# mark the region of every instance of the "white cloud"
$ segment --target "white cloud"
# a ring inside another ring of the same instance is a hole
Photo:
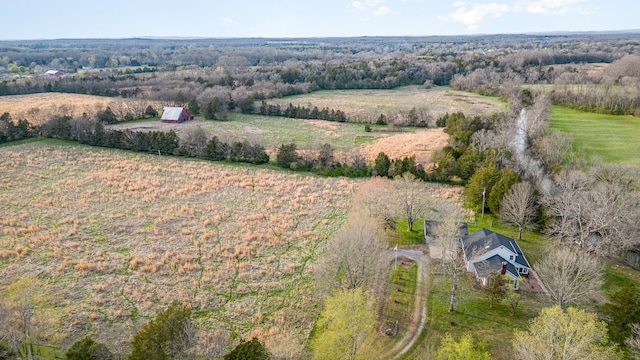
[[[374,13],[376,16],[380,16],[388,14],[391,10],[389,7],[382,5],[384,6],[380,6]]]
[[[554,14],[552,15],[571,13],[579,13],[584,14],[593,12],[593,7],[588,7],[588,0],[520,0],[516,2],[515,7],[517,11],[524,11],[533,14]]]
[[[466,25],[469,30],[475,30],[479,28],[482,21],[487,17],[498,18],[510,11],[510,7],[506,4],[490,3],[481,3],[469,5],[468,3],[462,2],[457,2],[452,5],[457,8],[456,10],[445,17],[439,16],[438,18],[444,21],[457,22]]]
[[[222,23],[227,24],[233,23],[233,20],[229,18],[223,17],[221,19]]]
[[[378,16],[382,16],[391,13],[391,8],[385,5],[384,5],[388,0],[364,0],[362,1],[352,1],[349,5],[349,7],[358,11],[365,12],[371,15]]]
[[[353,1],[350,5],[351,7],[355,9],[360,10],[364,9],[364,8],[363,4],[359,1]]]

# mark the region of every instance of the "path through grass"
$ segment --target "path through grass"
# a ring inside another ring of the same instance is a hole
[[[414,298],[417,283],[418,269],[417,264],[413,261],[403,257],[399,257],[397,265],[393,266],[389,277],[388,294],[383,312],[383,327],[382,332],[393,338],[401,338],[407,329],[415,303]]]

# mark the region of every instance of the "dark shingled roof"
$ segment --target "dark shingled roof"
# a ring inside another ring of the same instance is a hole
[[[464,252],[469,257],[470,253],[472,258],[474,258],[493,249],[503,246],[512,251],[516,254],[515,262],[530,269],[530,266],[516,241],[508,237],[494,232],[484,228],[482,228],[462,238]]]
[[[487,277],[491,271],[495,271],[500,272],[502,268],[502,264],[504,261],[507,265],[506,271],[516,278],[520,277],[516,269],[513,265],[499,255],[496,254],[488,259],[474,263],[477,275],[480,277]]]
[[[425,238],[430,237],[434,237],[433,230],[435,226],[439,225],[442,221],[430,220],[424,220],[424,234]],[[468,224],[465,222],[459,222],[455,224],[458,226],[458,231],[460,239],[461,238],[468,235]]]

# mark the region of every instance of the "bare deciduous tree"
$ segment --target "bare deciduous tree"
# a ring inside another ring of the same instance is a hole
[[[603,283],[603,266],[597,257],[579,252],[577,249],[568,247],[561,247],[553,250],[537,264],[536,268],[538,273],[554,301],[561,307],[565,309],[569,304],[582,302],[597,294]]]
[[[336,286],[346,289],[352,289],[362,287],[366,288],[375,282],[376,277],[379,273],[379,260],[383,251],[387,250],[387,243],[378,221],[359,211],[351,213],[342,227],[332,237],[327,243],[324,252],[324,262],[320,264],[319,283],[320,288],[326,287],[330,289]]]
[[[498,147],[498,143],[497,139],[496,132],[492,130],[480,129],[472,134],[471,139],[471,143],[475,149],[480,151],[484,151],[489,149]]]
[[[527,182],[521,182],[512,186],[507,192],[500,203],[500,212],[499,216],[502,221],[506,223],[518,226],[518,240],[522,240],[522,233],[523,229],[528,229],[533,223],[535,219],[537,210],[533,187]]]
[[[596,252],[601,255],[616,255],[639,244],[637,221],[640,215],[640,187],[638,183],[638,170],[634,167],[614,165],[595,166],[589,173],[573,170],[562,171],[554,180],[554,188],[544,200],[545,208],[550,219],[546,232],[559,239],[577,244],[579,248]]]
[[[463,213],[461,209],[455,205],[450,203],[442,203],[439,207],[442,221],[433,228],[434,243],[441,248],[442,254],[442,268],[449,278],[450,286],[450,293],[449,312],[454,312],[458,286],[460,276],[464,274],[465,264],[460,253],[460,241],[461,235],[458,223],[463,220]]]
[[[359,190],[353,195],[353,208],[363,212],[367,216],[376,219],[379,225],[386,229],[390,222],[395,222],[391,198],[392,192],[390,189],[392,184],[390,179],[379,177],[375,177],[369,179],[360,185]]]
[[[631,327],[632,334],[631,337],[627,338],[625,341],[625,345],[637,354],[640,355],[640,324],[632,324]]]
[[[527,120],[524,131],[526,133],[529,146],[533,141],[533,140],[543,135],[549,127],[549,122],[550,118],[549,111],[551,104],[550,100],[547,95],[541,93],[536,95],[535,100],[533,104],[527,112]]]
[[[568,159],[569,155],[572,151],[572,143],[573,143],[571,135],[558,131],[553,131],[549,134],[535,139],[532,146],[532,151],[536,158],[540,160],[543,166],[548,170],[554,170]]]
[[[193,157],[202,154],[206,146],[208,140],[206,131],[199,126],[193,127],[187,127],[184,132],[180,136],[180,146],[179,150],[181,154]]]
[[[55,329],[55,324],[58,319],[49,309],[45,301],[45,293],[41,285],[37,280],[26,277],[21,277],[4,289],[7,295],[5,306],[0,305],[0,339],[6,340],[12,347],[16,354],[23,354],[25,359],[36,359],[37,355],[39,344],[53,336],[60,329]]]
[[[12,349],[14,353],[19,353],[20,349],[20,345],[21,337],[19,332],[15,325],[14,316],[15,318],[14,309],[10,305],[0,300],[0,341],[9,345]]]
[[[420,179],[416,178],[413,174],[407,172],[395,178],[394,183],[398,204],[401,212],[407,220],[408,231],[413,232],[413,222],[421,217],[427,209],[429,205],[429,197]]]

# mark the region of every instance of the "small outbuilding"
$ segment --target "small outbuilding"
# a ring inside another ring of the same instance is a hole
[[[45,76],[50,77],[60,77],[64,75],[65,74],[61,71],[55,70],[49,70],[45,72]]]
[[[434,228],[441,224],[441,221],[429,220],[425,219],[423,228],[424,230],[424,235],[425,243],[429,244],[433,242],[435,238],[434,232]],[[459,242],[464,236],[468,235],[468,224],[465,222],[456,222],[456,226],[458,230],[457,233],[457,238],[452,240]]]
[[[164,107],[162,116],[160,121],[167,123],[180,123],[185,121],[190,120],[191,116],[183,107]]]

